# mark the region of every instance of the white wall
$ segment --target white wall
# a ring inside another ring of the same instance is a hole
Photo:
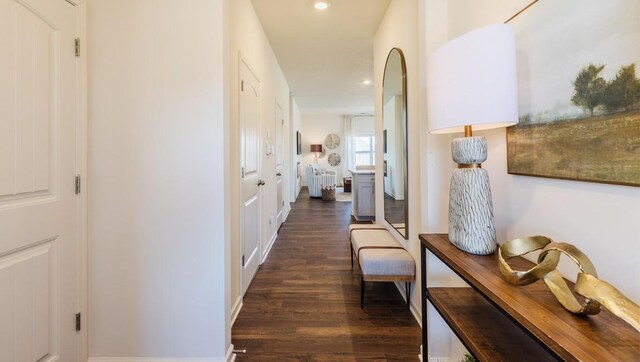
[[[290,97],[290,112],[291,136],[290,134],[291,145],[289,153],[291,157],[291,197],[290,201],[293,202],[297,199],[303,182],[304,174],[301,162],[302,155],[297,155],[297,132],[301,132],[302,124],[302,115],[296,100],[292,94]],[[298,167],[298,163],[300,163],[300,167]]]
[[[352,117],[352,136],[360,136],[375,135],[375,116],[364,116],[356,115]]]
[[[596,267],[600,278],[611,283],[636,302],[640,301],[640,284],[630,275],[640,275],[640,266],[637,262],[640,257],[640,224],[637,219],[640,214],[640,193],[637,188],[592,183],[509,175],[506,169],[506,138],[504,129],[477,133],[487,137],[489,148],[488,160],[482,166],[489,171],[492,188],[497,235],[499,244],[517,237],[537,234],[574,244],[589,256]],[[529,3],[529,0],[495,0],[479,2],[471,0],[426,0],[425,13],[427,17],[427,54],[450,39],[482,26],[503,22]],[[429,258],[430,277],[438,284],[455,283],[456,277],[438,262]],[[454,164],[447,162],[434,163],[427,162],[427,173],[449,174]],[[423,208],[442,209],[439,219],[446,219],[446,207],[436,207],[445,200],[436,197],[423,200]],[[564,259],[559,269],[568,279],[575,280],[576,270],[572,263]],[[459,342],[451,343],[451,358],[456,359],[460,354]],[[428,136],[448,139],[443,148],[445,154],[451,153],[448,143],[451,137]],[[422,220],[426,230],[435,231],[428,225],[432,220]],[[553,2],[539,2],[534,6],[553,6]],[[438,353],[443,351],[432,339],[432,346]],[[446,231],[446,224],[440,224],[437,231]],[[439,333],[441,326],[429,330]],[[434,184],[428,180],[428,187]],[[520,16],[527,16],[526,12]]]
[[[309,115],[302,113],[302,120],[301,134],[302,138],[302,153],[301,162],[303,178],[303,184],[307,186],[306,174],[305,170],[307,165],[314,163],[315,159],[315,153],[310,153],[310,144],[322,144],[326,152],[325,156],[318,159],[318,163],[323,169],[328,170],[336,171],[337,175],[337,184],[342,185],[344,174],[343,168],[344,158],[344,118],[342,115],[324,114],[317,114]],[[340,137],[340,144],[337,148],[332,150],[327,148],[325,144],[325,137],[333,132]],[[338,153],[341,157],[341,164],[335,167],[328,164],[328,158],[329,154],[334,152]]]
[[[89,150],[88,154],[89,244],[89,352],[91,357],[169,357],[178,358],[203,357],[222,361],[231,342],[228,316],[228,218],[226,214],[228,178],[225,163],[227,140],[225,50],[226,1],[193,0],[186,2],[166,0],[89,0],[87,10]]]
[[[392,0],[374,38],[374,68],[376,131],[377,138],[382,141],[383,125],[382,85],[385,65],[388,54],[394,47],[402,50],[405,58],[407,74],[407,104],[408,138],[407,142],[408,158],[408,187],[405,199],[408,204],[408,240],[406,240],[393,229],[384,218],[384,207],[383,203],[384,193],[383,187],[376,187],[376,222],[386,226],[407,249],[418,262],[420,259],[418,233],[423,231],[420,226],[420,222],[422,211],[420,206],[421,192],[421,183],[419,175],[420,165],[420,144],[421,124],[425,120],[419,105],[422,101],[419,96],[421,86],[420,75],[422,71],[420,64],[419,42],[420,38],[419,25],[421,19],[418,0]],[[412,286],[411,307],[413,312],[419,316],[420,310],[420,293],[416,285],[420,285],[420,271],[418,263],[416,282]],[[376,169],[376,184],[382,186],[383,182],[383,142],[377,142]]]
[[[404,130],[404,109],[403,98],[400,96],[393,96],[383,105],[383,130],[387,130],[387,156],[384,156],[387,161],[387,175],[384,179],[384,190],[386,194],[397,200],[404,200],[404,179],[403,177],[405,164],[403,160]],[[382,137],[379,141],[385,145]]]
[[[231,145],[229,182],[232,200],[229,212],[231,216],[231,268],[232,272],[231,293],[234,314],[239,311],[241,299],[240,277],[241,259],[240,247],[239,212],[240,197],[239,192],[240,177],[238,111],[239,60],[241,56],[260,80],[261,92],[262,141],[261,146],[262,158],[260,176],[266,183],[261,189],[262,238],[261,242],[263,257],[269,249],[269,242],[274,240],[277,230],[276,217],[277,213],[276,164],[275,153],[267,157],[265,143],[270,142],[275,145],[275,108],[276,102],[282,107],[285,120],[284,136],[290,134],[290,112],[289,87],[250,0],[232,0],[230,4],[230,26],[229,51],[230,59],[228,71],[230,75],[230,85],[229,90],[231,123],[230,136]],[[283,198],[285,202],[283,213],[288,213],[290,208],[289,200],[290,194],[289,189],[291,169],[289,163],[285,161],[285,169],[283,173]],[[284,154],[289,155],[292,144],[290,138],[285,136]]]

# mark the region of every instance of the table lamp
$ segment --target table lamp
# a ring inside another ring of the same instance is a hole
[[[314,163],[318,163],[318,157],[321,152],[322,154],[322,144],[314,144],[310,145],[310,152],[314,152],[315,154],[315,159]]]
[[[455,138],[452,142],[452,157],[459,167],[453,171],[450,186],[449,211],[449,238],[452,244],[465,252],[483,255],[492,254],[497,247],[492,202],[488,173],[480,167],[487,157],[487,143],[484,137],[472,136],[472,129],[484,130],[512,125],[518,123],[515,37],[510,25],[499,24],[478,29],[451,40],[433,52],[427,62],[427,97],[429,132],[433,134],[464,132],[464,138]]]

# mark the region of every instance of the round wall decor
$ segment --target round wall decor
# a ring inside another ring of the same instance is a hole
[[[328,158],[328,162],[330,166],[338,166],[341,162],[341,156],[337,153],[334,152],[334,153],[329,154]]]
[[[332,149],[336,149],[340,144],[340,137],[334,133],[332,133],[325,137],[325,144],[327,148]]]

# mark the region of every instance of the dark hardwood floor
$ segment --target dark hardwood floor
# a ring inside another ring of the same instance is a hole
[[[405,200],[397,200],[385,192],[384,195],[384,202],[385,216],[388,222],[392,224],[405,224]]]
[[[320,199],[310,199],[304,188],[287,219],[283,225],[267,260],[259,270],[243,301],[244,305],[232,329],[232,342],[236,349],[247,349],[247,354],[238,354],[237,361],[417,361],[421,342],[421,330],[393,283],[367,283],[365,310],[360,309],[359,296],[360,271],[356,265],[352,272],[350,265],[350,248],[347,234],[350,221],[349,202],[324,202]]]

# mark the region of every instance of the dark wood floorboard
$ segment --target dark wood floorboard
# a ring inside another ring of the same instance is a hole
[[[384,195],[384,201],[385,217],[388,222],[392,224],[405,223],[405,200],[397,200],[392,197],[385,192]]]
[[[267,260],[260,268],[243,301],[243,307],[232,329],[232,341],[236,349],[247,349],[247,354],[238,354],[237,361],[417,361],[421,342],[421,330],[393,283],[368,283],[366,289],[365,310],[360,309],[360,273],[357,264],[352,272],[350,265],[350,249],[347,236],[350,220],[349,202],[324,202],[320,199],[310,199],[304,188],[283,225]]]

